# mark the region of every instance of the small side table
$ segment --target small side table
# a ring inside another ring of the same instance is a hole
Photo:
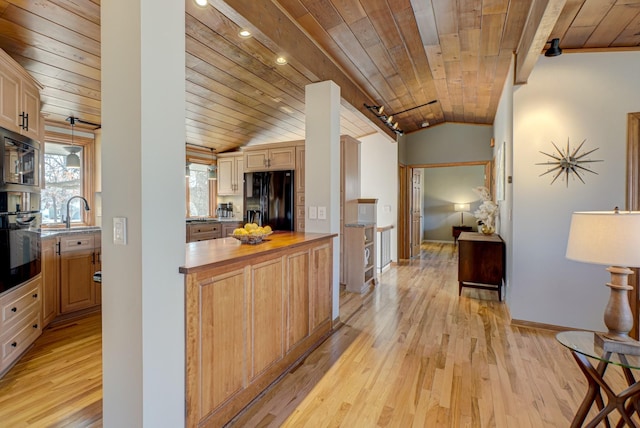
[[[458,238],[462,232],[470,232],[474,229],[470,226],[452,226],[452,235],[454,238],[454,243],[456,243],[458,239]]]
[[[636,426],[630,417],[635,413],[640,416],[640,382],[636,381],[631,369],[640,369],[640,356],[614,353],[604,350],[596,342],[594,333],[585,331],[569,331],[556,334],[556,339],[564,346],[570,350],[579,367],[585,376],[588,383],[588,390],[571,424],[571,428],[577,428],[582,427],[587,415],[595,401],[599,411],[595,418],[585,426],[590,427],[595,427],[604,420],[606,425],[610,427],[608,415],[617,409],[622,418],[619,425],[624,421],[627,425],[632,427]],[[604,374],[609,364],[617,365],[621,367],[629,386],[616,395],[604,379]],[[593,367],[588,357],[599,361],[597,368]],[[607,397],[606,407],[602,396],[603,391]]]

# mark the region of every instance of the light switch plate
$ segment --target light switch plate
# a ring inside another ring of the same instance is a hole
[[[310,206],[309,209],[309,219],[317,219],[317,207],[315,206]]]
[[[321,220],[326,220],[327,216],[326,215],[326,207],[322,206],[319,206],[318,209],[318,219]]]
[[[113,217],[113,243],[116,245],[127,245],[127,219],[124,217]]]

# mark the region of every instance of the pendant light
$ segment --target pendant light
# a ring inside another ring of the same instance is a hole
[[[211,180],[216,180],[217,178],[217,174],[216,172],[217,166],[213,164],[215,158],[214,157],[214,150],[215,149],[211,148],[211,163],[209,167],[208,168],[208,179]]]
[[[80,158],[77,153],[79,153],[82,148],[78,146],[74,146],[74,132],[75,118],[72,116],[68,118],[71,126],[71,146],[65,146],[64,148],[69,154],[66,156],[65,163],[66,168],[71,169],[79,169],[81,166]]]

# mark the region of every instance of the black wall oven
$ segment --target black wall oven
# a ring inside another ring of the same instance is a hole
[[[2,159],[0,166],[0,294],[40,274],[41,268],[41,241],[40,228],[41,224],[39,179],[40,175],[40,147],[38,143],[16,133],[0,128],[0,152]]]

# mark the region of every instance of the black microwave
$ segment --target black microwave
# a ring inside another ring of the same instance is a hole
[[[0,191],[36,192],[39,193],[40,189],[40,144],[36,141],[17,133],[0,127],[0,153],[2,157],[2,161],[0,164]]]

